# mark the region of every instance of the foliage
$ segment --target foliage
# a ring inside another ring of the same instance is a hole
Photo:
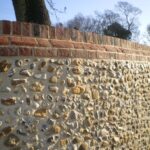
[[[131,35],[132,35],[130,31],[124,28],[123,26],[116,22],[115,22],[110,25],[105,29],[104,30],[104,34],[107,35],[120,38],[129,40],[130,38],[131,40]]]
[[[124,27],[132,32],[132,35],[133,33],[136,37],[137,36],[139,32],[138,27],[139,23],[138,22],[138,16],[143,12],[140,9],[134,6],[127,2],[123,1],[119,1],[116,6],[116,7],[122,18],[123,23],[122,21],[122,23]]]
[[[97,11],[96,13],[95,11],[95,16],[93,17],[86,16],[88,17],[86,17],[81,14],[76,15],[73,19],[69,20],[66,24],[67,27],[71,28],[75,28],[82,31],[95,32],[99,34],[105,34],[107,33],[103,31],[105,30],[111,25],[113,25],[113,29],[115,24],[116,25],[120,27],[119,30],[122,27],[124,30],[120,30],[120,32],[127,30],[125,31],[131,32],[130,33],[128,39],[131,39],[131,34],[133,39],[135,40],[134,36],[137,39],[139,31],[138,27],[138,17],[141,13],[141,10],[138,8],[133,6],[127,2],[121,1],[119,2],[116,4],[117,11],[110,10],[106,10],[102,13]],[[128,35],[124,35],[126,36],[122,38],[124,38]],[[121,25],[121,27],[120,26],[118,25]],[[119,32],[118,30],[117,32]],[[128,32],[124,32],[126,33]]]
[[[81,31],[90,32],[95,32],[95,28],[96,20],[94,18],[90,17],[89,16],[85,17],[81,14],[76,15],[73,19],[72,19],[67,22],[66,26],[69,28],[73,28]]]

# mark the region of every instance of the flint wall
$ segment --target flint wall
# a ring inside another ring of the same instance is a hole
[[[105,36],[100,36],[94,33],[85,33],[72,29],[57,28],[35,24],[24,23],[5,21],[1,21],[0,24],[0,147],[4,150],[14,150],[19,149],[28,150],[34,150],[38,149],[43,150],[100,150],[102,149],[107,150],[134,149],[132,150],[150,149],[150,118],[149,120],[150,112],[150,51],[150,47],[128,41]]]

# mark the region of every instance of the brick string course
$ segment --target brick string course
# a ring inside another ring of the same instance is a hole
[[[57,28],[49,26],[27,23],[16,22],[6,21],[0,21],[0,56],[26,56],[47,57],[70,58],[74,58],[97,59],[111,59],[120,60],[143,61],[150,61],[150,46],[143,45],[133,42],[117,38],[106,36],[102,36],[95,33],[81,32],[77,30],[73,29],[61,28]]]

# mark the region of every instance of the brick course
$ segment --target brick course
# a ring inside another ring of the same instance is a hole
[[[89,33],[81,32],[75,29],[59,28],[29,23],[20,22],[0,21],[0,56],[25,56],[48,57],[65,57],[76,58],[99,59],[110,59],[125,60],[146,61],[144,60],[150,61],[149,56],[150,58],[150,47],[148,46],[125,40],[112,37],[99,35],[95,33]]]

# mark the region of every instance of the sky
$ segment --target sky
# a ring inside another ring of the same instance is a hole
[[[90,16],[94,15],[94,12],[97,11],[102,12],[106,9],[109,9],[114,10],[115,3],[116,5],[118,1],[119,0],[53,0],[54,4],[55,2],[55,7],[60,10],[63,10],[66,5],[67,9],[66,12],[61,14],[59,13],[57,13],[58,18],[55,17],[55,15],[50,15],[52,23],[63,22],[63,23],[70,19],[71,19],[77,14],[81,13],[86,16]],[[149,23],[150,25],[150,17],[149,19],[150,11],[150,0],[123,0],[121,1],[126,1],[142,10],[142,13],[140,17],[139,16],[140,28],[141,32],[144,32],[146,29],[146,27]],[[12,4],[12,0],[0,0],[0,20],[15,20],[15,16]]]

